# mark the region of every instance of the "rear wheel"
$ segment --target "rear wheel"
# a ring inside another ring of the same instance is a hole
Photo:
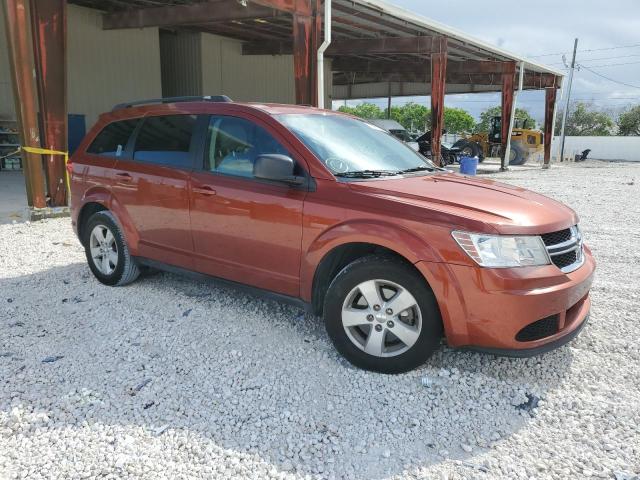
[[[360,368],[385,373],[399,373],[408,371],[424,363],[438,347],[442,334],[442,321],[435,297],[422,277],[411,267],[391,257],[381,256],[367,256],[353,262],[344,268],[331,283],[325,299],[324,314],[326,329],[336,348],[348,361]]]
[[[511,145],[510,155],[509,162],[510,165],[521,165],[525,163],[527,159],[526,153],[523,147],[517,142],[512,142]]]
[[[477,143],[466,140],[459,140],[454,144],[454,148],[460,148],[460,153],[462,156],[473,157],[480,157],[481,153],[481,149]]]
[[[92,215],[83,229],[85,252],[89,266],[93,274],[101,283],[111,286],[120,286],[133,282],[140,274],[139,268],[135,261],[130,255],[122,232],[113,214],[105,210]]]

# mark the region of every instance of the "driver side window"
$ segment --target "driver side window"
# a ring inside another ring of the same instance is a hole
[[[208,128],[204,167],[206,171],[251,178],[253,177],[253,166],[258,156],[266,154],[277,154],[290,156],[289,152],[270,134],[263,128],[245,119],[227,116],[211,116]]]

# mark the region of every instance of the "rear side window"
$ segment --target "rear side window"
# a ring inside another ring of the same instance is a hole
[[[131,135],[137,126],[139,119],[126,120],[114,122],[106,126],[96,137],[87,150],[88,153],[107,156],[120,156],[123,150],[124,150]]]
[[[179,167],[191,167],[190,147],[193,134],[196,125],[197,115],[172,115],[166,116],[147,117],[144,122],[137,136],[134,154],[134,160]]]

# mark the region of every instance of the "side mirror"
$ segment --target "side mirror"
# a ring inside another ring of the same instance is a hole
[[[294,169],[295,165],[293,159],[285,155],[275,154],[267,154],[265,155],[260,155],[256,160],[253,167],[253,173],[254,177],[259,179],[275,181],[296,185],[300,185],[304,183],[304,177],[299,177],[294,175]]]

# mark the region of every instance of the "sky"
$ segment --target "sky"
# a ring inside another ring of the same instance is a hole
[[[579,38],[577,62],[600,74],[629,86],[607,80],[584,68],[576,71],[571,95],[572,99],[593,103],[597,108],[609,110],[616,114],[628,106],[640,104],[640,0],[538,0],[529,3],[500,0],[387,0],[387,2],[440,22],[514,53],[555,68],[564,69],[562,54],[566,54],[566,61],[570,63],[574,39]],[[484,109],[500,103],[499,94],[474,94],[470,95],[448,95],[445,100],[445,106],[464,108],[477,118]],[[525,92],[518,97],[518,106],[526,108],[541,123],[544,116],[544,92]],[[394,99],[394,104],[399,105],[409,101],[428,102],[428,97],[405,97]],[[374,101],[386,109],[386,99]],[[344,102],[333,102],[338,106]]]

